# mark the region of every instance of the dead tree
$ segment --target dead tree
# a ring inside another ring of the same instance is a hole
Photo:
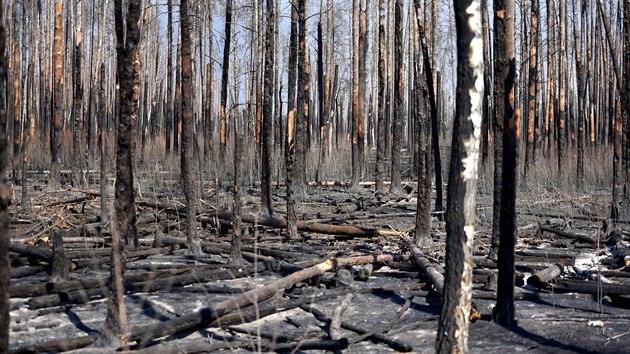
[[[86,163],[84,155],[83,118],[82,104],[83,96],[82,78],[81,76],[83,32],[83,1],[76,2],[76,9],[74,55],[74,81],[73,104],[74,114],[73,141],[73,183],[76,188],[82,181],[81,175]],[[87,184],[87,179],[84,183]]]
[[[99,130],[99,141],[101,158],[100,165],[100,181],[101,203],[101,224],[103,228],[109,222],[109,203],[107,191],[107,185],[109,170],[109,156],[107,138],[108,131],[107,130],[106,104],[105,67],[104,63],[101,63],[99,74],[98,112],[98,121],[101,128]]]
[[[567,75],[566,70],[567,66],[566,53],[566,3],[562,1],[558,1],[559,9],[558,13],[559,17],[559,34],[560,50],[558,58],[558,73],[559,77],[558,88],[558,95],[559,99],[558,106],[559,110],[557,124],[558,132],[557,146],[558,150],[557,157],[557,164],[559,173],[563,171],[563,164],[565,159],[566,149],[566,123],[567,119],[566,96],[566,79]]]
[[[390,193],[397,194],[401,191],[402,169],[402,123],[404,120],[404,98],[403,67],[402,63],[403,59],[403,30],[404,26],[403,15],[403,0],[396,0],[395,5],[395,13],[394,58],[394,100],[395,110],[392,122],[392,149],[391,182]]]
[[[505,52],[494,52],[498,55],[507,58],[506,66],[507,76],[504,82],[500,83],[504,89],[504,116],[496,119],[504,119],[503,144],[503,159],[501,177],[500,231],[497,266],[498,270],[497,299],[497,304],[493,311],[493,320],[499,324],[505,327],[514,325],[514,249],[516,242],[516,215],[515,211],[516,193],[516,179],[518,156],[518,114],[515,110],[515,94],[516,66],[514,52],[514,0],[506,0],[505,20],[506,28],[504,40],[505,46]]]
[[[235,122],[234,157],[234,183],[233,206],[232,228],[231,251],[231,255],[230,260],[233,265],[240,266],[242,265],[241,230],[242,220],[241,212],[242,213],[241,171],[243,148],[244,143],[242,129],[239,123]]]
[[[198,255],[202,253],[201,246],[197,232],[196,212],[198,208],[198,189],[196,186],[196,180],[198,173],[197,169],[198,165],[195,161],[195,142],[194,138],[195,130],[195,124],[193,112],[193,85],[192,68],[191,45],[192,45],[189,12],[189,5],[188,0],[180,0],[181,47],[182,107],[182,138],[181,161],[181,178],[187,206],[186,222],[187,248],[188,253],[192,255]]]
[[[472,249],[474,234],[476,185],[478,171],[479,143],[481,131],[483,91],[484,91],[483,42],[480,7],[480,0],[454,1],[455,19],[457,35],[457,76],[456,109],[454,123],[448,188],[446,224],[447,234],[446,259],[447,269],[446,273],[442,308],[439,323],[436,349],[438,353],[467,352],[468,318],[471,309],[472,287]]]
[[[173,35],[172,14],[172,0],[167,0],[167,67],[166,94],[165,103],[166,107],[165,128],[165,151],[167,156],[169,156],[171,151],[171,132],[173,128],[173,103],[172,99],[173,91],[173,79],[172,46],[173,46],[172,39]]]
[[[415,51],[414,55],[414,81],[415,85],[414,92],[416,111],[415,113],[416,135],[418,154],[417,176],[418,180],[416,222],[414,243],[420,247],[428,247],[433,245],[433,241],[431,237],[431,176],[432,171],[431,166],[431,151],[428,145],[430,142],[430,132],[431,124],[429,102],[430,99],[426,80],[419,71],[420,60],[419,43],[415,43],[414,47]],[[419,15],[421,9],[419,0],[415,0],[414,22],[419,32],[423,27]],[[413,36],[417,39],[421,36]]]
[[[227,102],[227,88],[229,68],[230,45],[231,39],[232,11],[232,0],[226,0],[225,25],[225,35],[223,53],[220,100],[219,105],[220,133],[220,146],[219,150],[220,154],[220,161],[225,161],[225,154],[227,138],[226,106]]]
[[[623,80],[621,97],[625,137],[624,154],[626,157],[627,162],[624,169],[624,194],[627,199],[630,194],[630,147],[627,146],[630,142],[630,1],[624,0],[623,3],[623,56],[624,60],[622,64],[623,66]]]
[[[530,39],[531,40],[529,56],[529,71],[528,94],[528,105],[526,141],[526,154],[525,158],[524,175],[523,180],[526,180],[526,176],[528,171],[533,165],[535,157],[536,141],[536,128],[538,124],[539,114],[539,110],[537,104],[538,100],[538,24],[539,0],[531,0],[531,10]]]
[[[274,56],[275,8],[273,0],[266,0],[267,14],[265,41],[264,78],[264,86],[263,109],[261,139],[261,211],[264,215],[269,216],[273,215],[273,210],[271,192],[271,172],[273,168],[271,158],[271,140],[273,116],[274,71]]]
[[[114,9],[116,35],[117,67],[117,79],[120,89],[120,107],[117,130],[116,179],[114,210],[114,219],[112,225],[112,261],[110,285],[110,295],[107,301],[107,316],[100,333],[98,342],[100,346],[121,345],[126,345],[126,326],[123,285],[123,279],[125,262],[124,253],[125,241],[132,239],[137,240],[133,175],[132,136],[133,127],[132,117],[136,114],[137,106],[134,102],[135,90],[139,68],[138,45],[140,34],[139,22],[141,9],[141,0],[130,0],[127,15],[126,24],[123,18],[122,0],[114,0]],[[126,27],[126,37],[123,31]]]
[[[497,53],[505,53],[506,19],[505,20],[506,0],[493,0],[494,18],[494,27],[493,46],[495,55],[493,63],[494,79],[494,117],[493,128],[494,138],[493,142],[494,164],[493,216],[491,247],[489,255],[489,259],[496,260],[499,248],[501,188],[501,178],[503,158],[503,142],[504,120],[500,118],[505,117],[505,84],[507,76],[507,58],[503,55],[497,55]]]
[[[287,193],[287,230],[289,237],[294,238],[298,236],[298,232],[296,224],[295,199],[294,201],[293,181],[295,177],[294,168],[295,144],[295,124],[296,112],[297,64],[298,28],[297,10],[296,6],[291,6],[291,16],[290,35],[288,65],[288,82],[287,86],[288,90],[287,108],[288,114],[287,119],[285,152],[285,162],[286,176],[285,180]]]
[[[10,295],[11,263],[9,255],[10,234],[9,229],[10,217],[8,208],[11,203],[11,187],[9,183],[7,175],[8,161],[8,149],[6,137],[7,121],[8,120],[6,103],[7,89],[7,73],[8,69],[6,53],[6,34],[4,14],[5,6],[0,6],[0,134],[3,138],[0,141],[0,256],[0,352],[9,352],[10,300],[9,302]]]
[[[489,157],[488,156],[490,141],[490,126],[491,122],[490,101],[490,96],[491,90],[490,79],[492,76],[492,69],[490,65],[490,45],[488,3],[488,0],[482,0],[481,8],[482,16],[483,38],[484,42],[488,44],[484,46],[484,66],[486,73],[484,76],[484,87],[486,88],[484,92],[482,129],[481,154],[481,158],[482,164],[486,165]]]
[[[297,141],[295,147],[294,176],[298,189],[303,189],[306,185],[307,181],[306,172],[306,157],[308,146],[308,126],[310,119],[309,105],[310,95],[310,66],[307,53],[306,38],[307,40],[306,15],[306,0],[297,0],[298,34],[298,55],[297,70],[298,74],[296,132],[295,137]]]
[[[375,169],[376,191],[384,192],[384,162],[386,154],[385,139],[386,130],[385,117],[386,85],[387,77],[385,59],[387,51],[385,37],[385,28],[386,24],[385,15],[385,4],[384,0],[379,0],[379,15],[378,38],[378,97],[376,147],[376,162]]]
[[[358,186],[360,175],[358,159],[359,160],[358,142],[359,128],[359,79],[359,22],[359,0],[353,0],[352,5],[352,105],[351,109],[352,117],[352,135],[351,142],[352,154],[351,156],[352,170],[351,182],[354,189]]]
[[[63,21],[62,17],[63,9],[63,1],[56,0],[55,5],[55,20],[53,50],[53,96],[54,112],[50,138],[51,154],[51,168],[49,180],[49,186],[54,187],[60,185],[60,174],[62,146],[62,124],[64,95],[63,60]]]

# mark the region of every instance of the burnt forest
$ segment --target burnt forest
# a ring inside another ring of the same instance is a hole
[[[630,353],[630,0],[0,0],[0,353],[358,353]]]

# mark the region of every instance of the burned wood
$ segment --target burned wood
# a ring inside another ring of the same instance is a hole
[[[15,354],[37,353],[54,352],[63,352],[83,348],[95,342],[97,338],[96,334],[95,335],[84,336],[72,338],[64,338],[26,346],[11,351],[10,353]]]
[[[340,332],[341,320],[342,316],[354,296],[350,293],[345,296],[341,302],[334,310],[331,319],[329,327],[329,335],[330,339],[334,340],[338,340],[343,338]]]
[[[630,287],[625,284],[612,284],[588,281],[563,279],[561,280],[557,280],[555,284],[549,288],[554,292],[568,293],[572,292],[590,294],[615,295],[630,295]]]
[[[588,236],[580,234],[559,230],[554,228],[543,225],[540,225],[540,230],[545,232],[549,232],[565,238],[568,238],[582,242],[590,244],[597,244],[599,240],[596,240]]]
[[[444,289],[444,277],[437,269],[434,263],[428,260],[422,253],[419,248],[415,245],[411,239],[405,237],[404,239],[407,247],[412,252],[415,261],[417,265],[421,268],[424,273],[429,279],[437,292],[442,296]]]
[[[538,288],[544,288],[552,281],[557,278],[562,274],[564,270],[564,266],[557,264],[553,264],[549,266],[549,267],[537,272],[531,276],[527,280],[527,284],[534,286]]]
[[[64,280],[67,280],[70,263],[66,257],[64,248],[63,243],[63,239],[61,234],[53,230],[52,242],[53,240],[52,253],[51,278],[51,282],[56,282]]]
[[[337,267],[342,267],[377,262],[386,262],[395,260],[399,258],[391,255],[380,255],[378,256],[370,256],[330,259],[318,264],[291,274],[259,288],[251,290],[227,300],[217,303],[213,306],[204,308],[189,314],[167,321],[153,325],[135,327],[130,333],[129,340],[144,343],[157,338],[206,326],[218,318],[232,312],[263,300],[272,296],[277,292],[288,288],[296,283],[322,274]]]

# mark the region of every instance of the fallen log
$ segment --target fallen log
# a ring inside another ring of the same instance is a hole
[[[89,336],[84,336],[72,338],[63,338],[36,344],[28,345],[9,352],[15,354],[33,353],[60,352],[83,348],[95,342],[97,338],[97,335],[87,335]]]
[[[436,266],[423,255],[419,248],[415,245],[411,239],[407,237],[403,237],[406,245],[411,251],[414,257],[414,259],[417,265],[420,266],[424,274],[428,277],[436,291],[441,295],[443,294],[444,286],[444,276],[437,270]]]
[[[368,337],[364,338],[376,343],[386,344],[394,350],[402,352],[409,352],[413,350],[413,347],[409,345],[383,333],[375,333]],[[307,306],[305,305],[300,307],[305,311],[306,311],[314,315],[317,320],[328,323],[332,320],[327,316],[321,311],[312,306]],[[341,321],[341,327],[345,329],[350,330],[361,335],[369,334],[370,330],[360,326],[345,321]]]
[[[630,295],[630,287],[625,284],[612,284],[579,280],[566,280],[557,280],[554,285],[550,287],[553,292],[569,293],[572,292],[590,294],[615,295]]]
[[[257,303],[272,296],[279,291],[290,288],[294,284],[322,274],[337,267],[341,267],[378,262],[396,261],[399,257],[391,255],[378,255],[346,258],[330,259],[310,267],[291,274],[261,287],[246,292],[229,299],[186,315],[167,321],[155,324],[136,327],[132,329],[128,337],[131,342],[136,341],[142,344],[161,337],[205,327],[218,318],[249,305]]]
[[[534,286],[540,289],[542,289],[548,286],[548,283],[557,278],[562,274],[564,270],[564,266],[557,264],[553,264],[547,268],[537,272],[531,276],[527,280],[527,284]]]
[[[341,322],[341,318],[346,309],[353,298],[353,294],[349,293],[343,299],[339,305],[334,309],[333,314],[331,318],[329,329],[329,335],[330,339],[334,340],[338,340],[342,338],[340,331]]]
[[[579,234],[565,231],[556,229],[545,225],[540,225],[540,230],[545,232],[549,232],[565,238],[569,238],[575,240],[591,244],[597,244],[598,240],[592,238],[586,235]]]

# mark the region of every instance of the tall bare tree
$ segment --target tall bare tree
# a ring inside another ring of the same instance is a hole
[[[297,143],[295,146],[296,156],[294,163],[295,169],[295,181],[299,189],[303,189],[306,185],[306,155],[308,147],[308,128],[310,112],[309,104],[310,98],[310,64],[308,59],[308,55],[306,42],[307,36],[306,19],[306,0],[297,0],[298,34],[298,53],[297,70],[298,74],[297,95],[296,137]]]
[[[5,6],[0,6],[0,197],[0,306],[0,352],[7,353],[9,349],[10,303],[9,301],[11,272],[10,268],[11,264],[9,253],[10,236],[9,229],[10,218],[8,208],[11,203],[11,187],[8,180],[7,173],[8,163],[7,128],[7,109],[6,105],[7,93],[7,74],[8,68],[6,54],[6,44],[7,36],[6,34],[4,12]]]
[[[529,55],[529,71],[528,94],[528,116],[526,138],[526,153],[524,171],[526,175],[522,178],[526,180],[527,171],[532,167],[535,158],[536,140],[536,128],[539,119],[538,98],[538,52],[539,2],[538,0],[531,0],[530,42],[531,40]]]
[[[506,0],[505,20],[506,28],[504,40],[505,46],[505,52],[495,52],[495,54],[507,58],[506,66],[503,70],[508,71],[505,81],[498,83],[504,87],[504,116],[496,119],[504,119],[503,146],[503,159],[501,177],[500,233],[497,266],[499,272],[497,288],[497,304],[493,311],[493,320],[503,326],[510,326],[514,324],[514,249],[516,242],[516,215],[515,211],[516,195],[516,177],[518,157],[518,114],[515,109],[515,100],[516,66],[514,50],[514,0]]]
[[[476,204],[476,188],[478,169],[479,147],[479,138],[481,134],[482,106],[484,86],[483,45],[482,24],[480,8],[481,0],[455,0],[454,4],[457,39],[457,76],[456,109],[454,123],[448,187],[446,224],[447,232],[446,261],[448,266],[445,278],[443,302],[439,323],[436,347],[438,353],[468,353],[468,318],[471,308],[472,286],[472,250],[475,226]]]
[[[274,56],[275,8],[273,0],[266,0],[267,12],[267,16],[265,38],[264,80],[263,115],[262,120],[261,143],[261,212],[268,216],[273,214],[273,210],[271,192],[271,172],[273,168],[271,158],[271,152],[272,144],[271,140],[273,116],[274,76]]]
[[[222,67],[221,86],[219,108],[220,130],[220,160],[224,162],[227,137],[226,105],[227,103],[227,90],[229,67],[229,63],[232,20],[232,0],[226,0],[225,23],[225,32]]]
[[[181,49],[182,105],[182,138],[181,161],[181,169],[182,183],[187,205],[186,220],[187,250],[190,255],[199,255],[202,253],[200,240],[197,231],[197,226],[196,217],[198,206],[198,199],[196,183],[196,179],[198,175],[197,165],[195,158],[195,122],[193,112],[193,83],[191,47],[192,46],[191,33],[191,26],[189,14],[190,6],[188,0],[180,0]]]
[[[51,168],[49,184],[53,187],[60,185],[60,175],[62,147],[62,128],[64,92],[63,57],[63,21],[62,17],[63,9],[63,1],[55,0],[55,10],[53,56],[53,96],[54,112],[51,130],[50,140],[51,148]]]
[[[394,101],[395,109],[392,124],[392,153],[391,176],[391,183],[390,192],[394,194],[399,193],[401,189],[402,171],[402,139],[403,137],[402,126],[404,119],[404,93],[403,70],[403,30],[404,26],[403,15],[403,0],[396,0],[395,5],[395,18],[394,22],[395,28],[394,43]]]
[[[287,122],[286,133],[285,156],[285,162],[286,176],[285,180],[287,193],[287,230],[289,237],[293,238],[298,236],[298,232],[296,222],[296,216],[293,183],[295,176],[294,167],[296,119],[296,95],[297,81],[298,23],[298,15],[296,6],[291,6],[291,17],[289,47],[288,64],[288,80],[287,87],[288,91],[287,108]]]
[[[167,0],[167,65],[166,96],[165,103],[166,107],[165,128],[165,149],[167,157],[170,153],[171,149],[171,131],[173,128],[173,97],[172,99],[173,91],[173,80],[172,45],[173,35],[172,12],[172,0]]]
[[[386,130],[385,117],[387,76],[385,58],[387,53],[385,34],[386,19],[385,0],[379,0],[379,14],[378,37],[378,107],[377,111],[376,158],[375,172],[376,190],[382,192],[384,191],[384,177],[385,173],[384,166],[384,162],[386,154],[385,139]]]
[[[86,165],[84,154],[85,147],[84,146],[85,141],[83,125],[83,97],[82,72],[81,68],[83,52],[82,48],[83,44],[83,1],[76,2],[75,18],[74,67],[74,88],[73,103],[74,107],[73,148],[73,153],[74,157],[73,164],[73,183],[77,188],[81,182],[87,184],[87,180],[81,178],[81,174]]]
[[[126,345],[126,312],[124,304],[123,278],[125,265],[124,249],[125,241],[137,240],[135,205],[135,196],[133,180],[133,118],[137,113],[137,93],[139,65],[138,46],[140,35],[139,23],[141,10],[141,0],[129,0],[126,23],[123,18],[122,0],[114,0],[114,13],[115,17],[117,64],[117,79],[120,89],[120,110],[118,114],[116,162],[116,180],[114,210],[114,219],[112,225],[112,263],[110,285],[110,295],[107,301],[107,316],[100,333],[98,343],[103,346],[117,345],[122,346]],[[126,29],[126,37],[122,30]]]

